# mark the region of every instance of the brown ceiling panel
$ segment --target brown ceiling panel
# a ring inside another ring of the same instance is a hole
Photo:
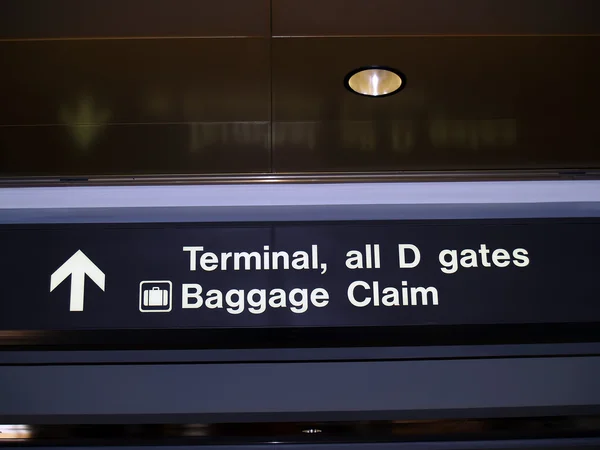
[[[597,85],[600,73],[597,57],[600,52],[600,37],[445,37],[276,39],[273,44],[273,159],[275,172],[401,170],[444,170],[600,167],[600,108],[600,90]],[[404,72],[407,78],[406,88],[398,94],[383,98],[367,98],[350,93],[343,87],[343,78],[353,68],[371,64],[389,65]]]
[[[269,171],[270,158],[269,147],[269,122],[244,122],[240,123],[203,123],[128,125],[91,125],[20,127],[0,127],[0,176],[41,176],[62,178],[69,177],[84,177],[171,174],[195,175],[207,174],[263,173]]]
[[[270,168],[270,94],[269,39],[193,39],[8,41],[0,42],[0,59],[10,62],[0,72],[0,164],[0,174],[4,176],[74,176],[243,173],[269,172]]]
[[[158,39],[154,40],[89,40],[0,42],[0,59],[7,62],[0,74],[0,125],[64,124],[76,121],[118,123],[157,123],[218,121],[268,121],[270,117],[269,39]]]
[[[273,0],[273,36],[364,36],[437,35],[550,34],[600,34],[600,2],[596,0]]]
[[[268,36],[270,31],[270,0],[67,0],[2,0],[0,7],[0,39],[78,38],[97,37],[168,37],[185,36],[204,37],[227,36]]]

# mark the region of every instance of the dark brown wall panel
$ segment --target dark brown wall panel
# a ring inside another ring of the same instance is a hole
[[[600,3],[596,0],[273,0],[273,35],[278,36],[383,36],[387,35],[436,34],[579,34],[600,33]]]
[[[273,102],[273,159],[275,172],[316,171],[433,170],[600,167],[600,134],[597,130],[600,123],[600,92],[596,80],[600,78],[600,66],[595,55],[600,54],[600,37],[406,37],[408,38],[284,39],[274,41]],[[405,89],[396,95],[383,98],[369,98],[356,95],[344,89],[343,80],[347,72],[357,67],[371,64],[389,65],[404,71],[408,81]]]
[[[269,0],[69,0],[0,0],[0,39],[47,38],[114,37],[198,36],[202,37],[219,36],[268,36],[270,27]]]
[[[7,63],[0,72],[0,163],[0,174],[4,176],[79,176],[179,174],[250,173],[270,171],[270,94],[269,39],[254,38],[250,39],[163,39],[0,41],[0,58]]]
[[[269,172],[269,124],[264,122],[246,123],[209,124],[195,123],[164,125],[154,124],[148,125],[68,126],[52,126],[0,127],[0,176],[44,176],[67,177],[122,175],[183,174],[249,173]]]
[[[121,123],[152,123],[201,121],[267,121],[270,117],[269,43],[267,39],[186,39],[162,40],[100,40],[0,42],[0,59],[6,63],[0,73],[0,125],[65,124],[75,121]]]

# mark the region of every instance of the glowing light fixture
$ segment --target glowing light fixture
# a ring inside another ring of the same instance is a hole
[[[0,425],[0,442],[5,441],[17,441],[30,439],[32,436],[32,431],[30,426],[26,425]]]
[[[372,97],[382,97],[391,95],[397,93],[406,86],[406,78],[401,72],[387,67],[375,66],[370,67],[362,67],[351,72],[345,77],[344,84],[351,91],[360,95]]]

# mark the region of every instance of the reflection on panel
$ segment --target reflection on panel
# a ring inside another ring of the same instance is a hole
[[[507,148],[514,147],[517,143],[517,129],[516,120],[512,119],[449,120],[439,119],[431,121],[428,127],[429,138],[431,145],[435,148],[461,148],[476,151],[480,149]]]
[[[273,137],[273,146],[276,148],[284,147],[288,146],[298,148],[303,148],[307,150],[313,151],[316,147],[320,124],[316,122],[284,122],[276,124],[276,132]]]
[[[89,150],[94,142],[104,130],[111,116],[111,110],[97,106],[93,96],[85,95],[78,100],[77,104],[72,106],[62,104],[59,108],[59,116],[61,121],[65,126],[71,136],[74,145],[79,149],[84,152]]]
[[[154,39],[30,41],[0,41],[0,59],[6,63],[0,73],[0,176],[34,175],[185,174],[293,172],[580,168],[600,168],[600,111],[599,66],[600,36],[411,37],[388,38],[232,39]],[[352,94],[343,87],[343,77],[354,68],[370,64],[383,64],[398,68],[407,76],[407,87],[396,96],[373,99]]]
[[[65,118],[73,120],[64,126],[0,126],[0,176],[74,176],[181,174],[240,173],[269,172],[269,122],[219,123],[191,123],[157,125],[122,125],[78,122],[77,115],[66,114]],[[78,112],[85,111],[89,104]]]
[[[488,37],[446,37],[278,39],[274,41],[273,102],[273,159],[275,172],[319,171],[372,171],[596,168],[600,167],[600,135],[597,131],[600,121],[600,91],[597,84],[600,74],[596,55],[600,54],[600,37]],[[342,77],[352,69],[369,64],[384,64],[401,70],[407,77],[407,87],[397,95],[373,99],[355,95],[343,88]],[[310,146],[302,146],[300,127],[310,139]]]
[[[600,145],[600,137],[590,133],[590,123],[582,123],[580,135],[568,137],[544,128],[543,124],[529,123],[512,118],[494,119],[452,119],[433,118],[418,120],[297,122],[277,122],[273,124],[274,165],[279,172],[305,171],[418,170],[525,168],[543,168],[588,167],[597,164],[593,158],[594,148]],[[569,146],[569,141],[579,145]]]
[[[361,152],[374,152],[377,144],[377,124],[373,122],[342,122],[340,125],[340,139],[343,148],[354,148]]]
[[[394,152],[405,154],[412,153],[415,149],[417,131],[413,122],[404,120],[406,121],[392,121],[390,124],[390,144]]]
[[[538,448],[534,439],[554,439],[570,437],[597,437],[600,430],[600,420],[598,416],[578,416],[568,415],[553,417],[511,417],[456,419],[440,418],[435,420],[405,419],[382,421],[346,421],[278,422],[220,423],[119,424],[109,425],[100,424],[86,425],[0,425],[0,433],[7,430],[14,439],[27,440],[28,445],[49,446],[102,445],[124,447],[124,443],[134,442],[140,445],[154,445],[158,443],[169,446],[186,445],[252,444],[267,443],[272,448],[278,448],[274,443],[304,444],[312,447],[316,444],[346,443],[355,448],[357,442],[368,443],[409,443],[418,448],[429,448],[432,441],[445,444],[437,448],[487,448],[473,443],[479,439],[497,443],[490,448],[524,448],[521,440],[521,446],[506,445],[509,439],[529,440],[525,448]]]
[[[189,151],[192,153],[201,153],[207,151],[214,147],[223,146],[224,149],[231,147],[248,146],[246,147],[266,148],[269,144],[269,139],[268,130],[264,127],[260,127],[255,123],[239,122],[237,123],[189,123],[188,127],[189,131]]]
[[[67,121],[81,121],[121,123],[177,123],[191,121],[265,121],[270,119],[269,64],[269,41],[264,39],[154,39],[150,40],[107,40],[12,42],[0,42],[0,59],[5,62],[0,77],[0,125],[63,124]]]
[[[65,176],[248,173],[269,172],[270,140],[269,45],[267,39],[134,39],[130,40],[84,40],[17,42],[0,42],[0,59],[8,62],[0,73],[0,167],[0,176]]]
[[[0,442],[12,442],[19,441],[28,440],[32,438],[32,426],[28,425],[0,425]]]
[[[426,129],[420,143],[422,152],[427,149],[460,149],[464,151],[474,151],[496,149],[509,149],[517,144],[517,123],[515,119],[483,119],[477,120],[455,119],[431,119],[424,126],[417,121],[403,120],[394,120],[381,123],[370,121],[317,122],[285,122],[277,123],[273,144],[277,147],[291,146],[313,150],[317,148],[319,139],[323,139],[327,136],[337,140],[342,148],[355,152],[374,152],[387,146],[394,153],[408,154],[417,150],[417,134]]]
[[[376,120],[411,119],[419,115],[447,118],[488,119],[522,117],[589,115],[600,116],[596,107],[600,98],[597,82],[600,72],[596,56],[600,51],[600,37],[446,37],[277,39],[273,41],[273,116],[275,121],[346,120]],[[385,64],[400,70],[407,76],[407,86],[398,95],[374,99],[354,95],[343,88],[343,76],[357,67],[371,64]]]

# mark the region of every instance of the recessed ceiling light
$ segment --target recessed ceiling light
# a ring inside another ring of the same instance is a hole
[[[392,68],[379,66],[371,66],[357,69],[351,72],[345,77],[344,84],[351,91],[360,95],[372,97],[382,97],[391,95],[398,92],[406,86],[406,78],[402,73]]]

